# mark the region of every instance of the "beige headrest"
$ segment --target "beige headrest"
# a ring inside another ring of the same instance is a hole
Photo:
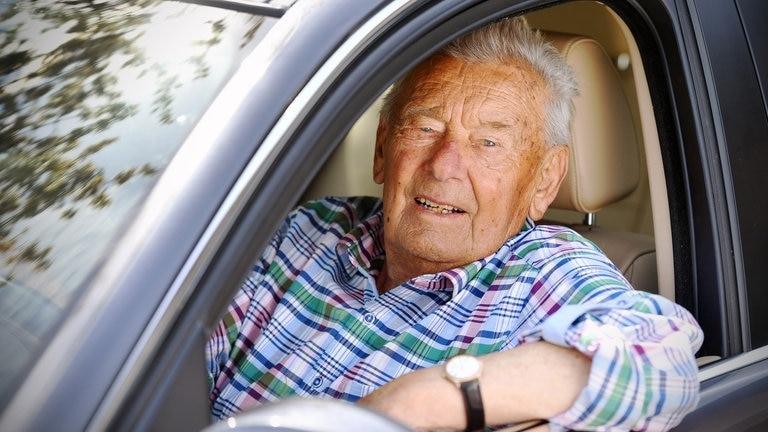
[[[582,36],[550,32],[543,32],[546,38],[563,54],[567,61],[575,70],[581,94],[575,100],[575,115],[572,126],[572,140],[570,164],[568,174],[551,207],[588,213],[592,213],[627,196],[637,187],[639,180],[639,157],[632,115],[617,72],[612,62],[604,50],[595,40]]]

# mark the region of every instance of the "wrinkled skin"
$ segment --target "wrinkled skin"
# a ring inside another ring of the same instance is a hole
[[[505,65],[467,62],[453,58],[437,56],[418,67],[405,82],[402,100],[396,102],[394,115],[389,120],[382,118],[378,127],[374,165],[374,180],[384,186],[384,236],[388,263],[379,278],[379,289],[383,292],[418,275],[434,273],[469,263],[495,252],[505,240],[519,232],[527,215],[538,220],[554,198],[567,168],[568,149],[564,146],[549,147],[543,140],[544,111],[548,95],[542,79],[528,66],[520,62]]]

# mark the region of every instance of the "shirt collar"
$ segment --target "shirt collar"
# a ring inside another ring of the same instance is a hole
[[[341,238],[336,248],[338,258],[350,266],[355,269],[361,269],[372,275],[373,277],[377,276],[383,265],[385,254],[383,245],[382,212],[378,211],[366,219],[361,222]]]

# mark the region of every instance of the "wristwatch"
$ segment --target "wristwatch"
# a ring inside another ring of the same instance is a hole
[[[467,422],[466,431],[470,431],[483,430],[485,426],[484,410],[480,391],[479,380],[482,369],[482,363],[478,358],[470,355],[459,355],[449,359],[445,364],[445,378],[452,382],[462,393],[465,405],[466,416]]]

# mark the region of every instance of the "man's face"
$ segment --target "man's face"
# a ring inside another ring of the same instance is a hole
[[[374,179],[384,185],[384,233],[388,262],[396,257],[421,266],[422,271],[436,272],[468,263],[495,252],[505,240],[519,232],[534,200],[541,173],[540,167],[547,150],[543,140],[544,111],[547,95],[542,79],[526,65],[516,63],[508,65],[473,64],[447,57],[437,57],[419,67],[404,85],[404,92],[389,123],[381,121],[378,132],[374,168]]]

